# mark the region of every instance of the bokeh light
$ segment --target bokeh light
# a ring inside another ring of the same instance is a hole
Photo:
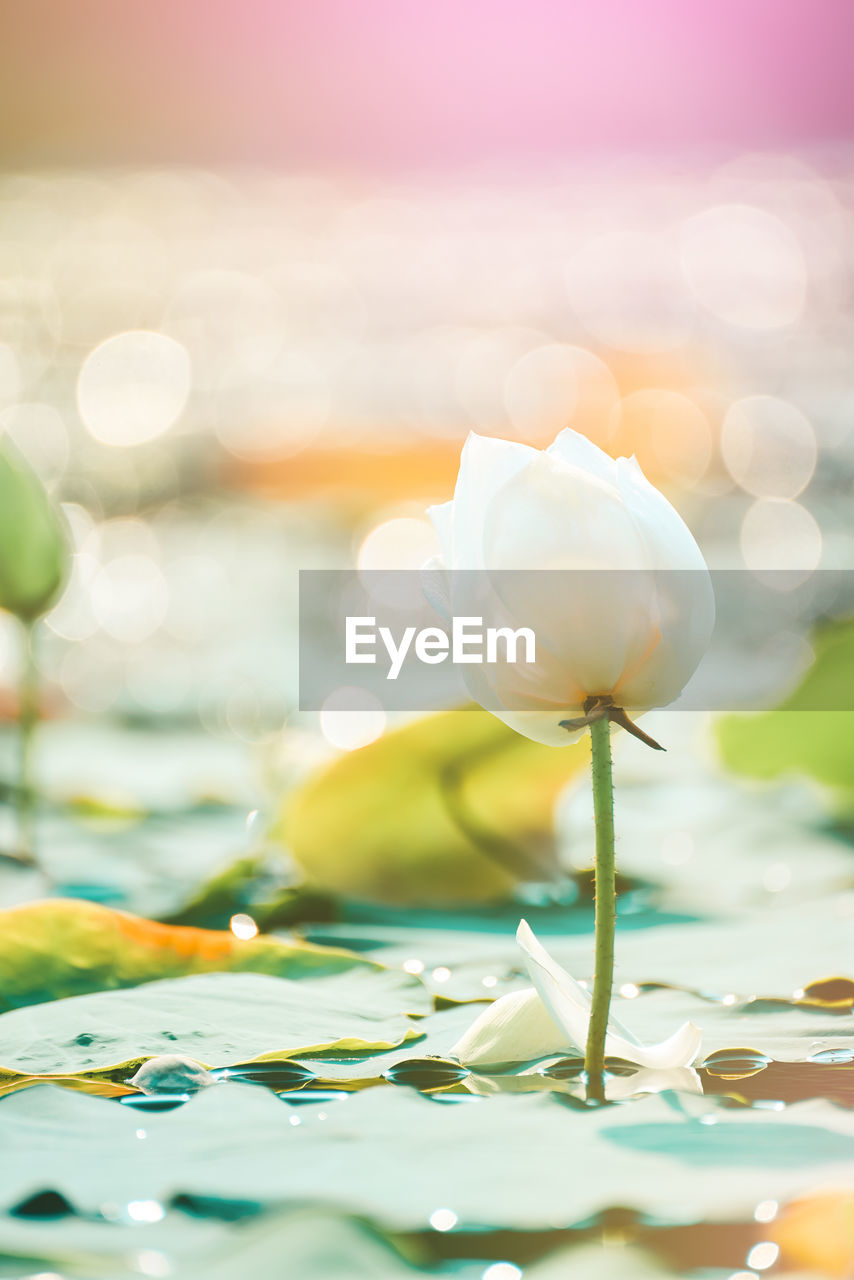
[[[598,444],[605,445],[612,412],[619,399],[619,391],[613,374],[606,364],[590,351],[567,344],[549,344],[534,349],[521,357],[508,374],[505,385],[505,404],[515,435],[520,439],[541,444],[547,442],[566,426],[585,433]]]
[[[682,229],[682,263],[686,278],[700,303],[721,320],[748,329],[775,329],[791,324],[798,319],[804,305],[806,290],[806,266],[802,250],[791,230],[774,214],[756,207],[734,204],[711,208],[687,220]]]
[[[77,401],[81,417],[92,436],[102,443],[115,446],[133,446],[153,440],[171,427],[186,406],[191,384],[190,364],[186,349],[164,334],[145,331],[131,331],[108,338],[90,353],[81,370],[77,388]]]
[[[67,429],[60,413],[50,404],[34,402],[14,404],[0,414],[0,436],[5,435],[9,437],[46,484],[58,479],[66,469],[69,459],[69,441]]]
[[[794,405],[773,396],[761,395],[740,399],[729,408],[722,424],[721,449],[723,459],[732,478],[747,492],[757,497],[789,499],[797,497],[809,483],[816,465],[817,445],[814,431],[806,416]]]
[[[636,455],[644,472],[655,481],[669,482],[687,488],[693,487],[705,474],[712,456],[713,440],[708,420],[701,408],[687,396],[677,391],[650,388],[633,392],[622,400],[612,415],[611,451],[619,455]]]
[[[743,518],[740,533],[740,546],[743,559],[747,568],[757,573],[787,571],[781,581],[793,587],[818,567],[821,558],[823,541],[820,527],[810,512],[798,502],[773,499],[759,499],[752,504]]]
[[[245,913],[237,913],[230,918],[230,928],[235,937],[241,940],[248,940],[256,936],[259,932],[258,926],[254,919],[249,915]]]
[[[13,403],[18,399],[21,389],[21,376],[18,361],[14,351],[9,344],[0,341],[0,409]]]
[[[139,644],[151,635],[164,621],[168,606],[168,589],[163,573],[152,558],[138,554],[119,555],[110,560],[99,570],[91,584],[92,610],[99,624],[108,635],[126,644]]]
[[[679,261],[674,247],[665,237],[638,230],[627,230],[609,233],[586,243],[566,265],[565,276],[569,303],[587,330],[597,341],[621,351],[649,353],[669,350],[683,343],[690,334],[693,308],[680,274]]]
[[[357,568],[361,571],[390,570],[419,570],[429,558],[440,552],[439,540],[431,522],[423,517],[397,517],[385,521],[376,526],[363,540],[357,553]]]
[[[323,735],[331,745],[342,750],[352,750],[369,744],[381,736],[386,726],[386,714],[378,700],[358,687],[342,686],[327,697],[320,712],[320,728]]]
[[[163,331],[188,350],[192,361],[195,384],[202,389],[215,391],[227,380],[249,383],[254,378],[267,373],[282,352],[286,341],[282,300],[276,289],[262,278],[241,270],[207,269],[188,273],[179,280],[163,322]]]
[[[273,367],[247,380],[244,370],[226,369],[217,392],[214,425],[217,437],[229,452],[240,458],[261,460],[285,457],[308,446],[324,425],[329,414],[331,399],[329,383],[323,365],[309,354],[288,350],[280,354]]]

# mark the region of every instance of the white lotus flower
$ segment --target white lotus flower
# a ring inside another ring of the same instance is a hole
[[[524,919],[517,929],[517,940],[525,955],[526,965],[534,987],[501,997],[486,1009],[453,1047],[450,1052],[468,1066],[528,1061],[572,1050],[584,1054],[590,1017],[591,997],[547,952]],[[658,1044],[645,1045],[612,1016],[609,1020],[604,1052],[656,1072],[667,1072],[690,1067],[699,1054],[703,1032],[692,1023],[686,1023],[668,1039]]]
[[[464,446],[453,500],[429,510],[443,553],[425,569],[425,588],[432,601],[449,616],[488,615],[488,625],[528,627],[536,634],[535,663],[507,662],[467,665],[462,673],[472,697],[522,734],[549,745],[564,745],[573,740],[565,722],[583,721],[595,700],[626,728],[625,712],[636,713],[673,702],[694,672],[708,644],[714,623],[714,597],[706,564],[689,530],[672,505],[646,480],[635,458],[614,460],[578,433],[565,429],[545,452],[520,443],[470,434]],[[533,571],[587,570],[563,581]]]

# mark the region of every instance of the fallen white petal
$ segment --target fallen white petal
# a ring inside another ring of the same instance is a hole
[[[449,1051],[467,1065],[493,1064],[530,1061],[563,1052],[566,1048],[566,1037],[553,1021],[534,988],[529,988],[502,996],[487,1007]]]
[[[548,954],[524,919],[517,930],[517,940],[525,954],[530,977],[556,1025],[562,1029],[569,1042],[583,1052],[586,1042],[590,1014],[591,996]],[[611,1016],[605,1044],[606,1053],[649,1068],[661,1070],[690,1066],[698,1055],[702,1038],[702,1031],[691,1023],[686,1023],[665,1041],[654,1045],[644,1045],[615,1018]]]
[[[483,1012],[450,1051],[468,1066],[529,1061],[570,1050],[584,1054],[590,1017],[591,997],[548,953],[523,919],[517,931],[517,940],[525,955],[528,969],[534,987],[502,996]],[[692,1023],[686,1023],[666,1040],[657,1044],[645,1045],[613,1016],[609,1020],[605,1045],[606,1053],[655,1072],[668,1073],[690,1068],[700,1052],[702,1031]],[[677,1087],[663,1084],[662,1088]]]

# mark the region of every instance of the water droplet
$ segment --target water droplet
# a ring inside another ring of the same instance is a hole
[[[165,1054],[146,1059],[127,1083],[146,1095],[170,1096],[174,1097],[195,1092],[214,1083],[214,1077],[196,1060],[183,1054]]]
[[[823,1050],[813,1054],[807,1060],[812,1063],[835,1064],[846,1064],[854,1062],[854,1048],[846,1048],[841,1047]]]
[[[845,977],[832,977],[807,984],[803,989],[803,999],[826,1006],[846,1006],[854,1004],[854,981]]]
[[[426,1090],[446,1087],[465,1079],[469,1071],[457,1063],[441,1059],[423,1058],[413,1058],[396,1063],[384,1073],[384,1078],[394,1084],[411,1086],[418,1089]]]
[[[220,1079],[244,1083],[260,1084],[277,1091],[292,1090],[299,1089],[316,1078],[315,1073],[301,1063],[289,1060],[237,1064],[212,1073]]]
[[[412,958],[405,961],[402,967],[404,971],[412,975],[418,976],[424,972],[425,966],[424,962],[416,958]]]
[[[503,1262],[497,1262],[487,1267],[482,1274],[481,1280],[521,1280],[523,1273],[519,1267],[512,1263],[501,1261]]]
[[[735,1079],[755,1074],[769,1066],[772,1060],[764,1054],[751,1048],[735,1048],[716,1051],[708,1056],[700,1066],[714,1076]]]
[[[451,970],[444,966],[439,966],[432,971],[432,977],[435,982],[440,983],[447,982],[451,976]]]

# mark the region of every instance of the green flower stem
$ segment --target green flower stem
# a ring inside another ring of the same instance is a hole
[[[38,671],[35,654],[35,623],[27,622],[23,623],[21,672],[19,683],[17,821],[18,829],[18,856],[23,862],[31,863],[35,862],[35,791],[32,778],[32,751],[35,732],[39,718],[39,704]]]
[[[595,964],[591,1014],[585,1056],[588,1098],[600,1100],[604,1099],[604,1084],[603,1079],[606,1037],[613,981],[616,911],[615,850],[612,767],[609,717],[602,715],[590,723],[592,750],[592,775],[595,827]]]

